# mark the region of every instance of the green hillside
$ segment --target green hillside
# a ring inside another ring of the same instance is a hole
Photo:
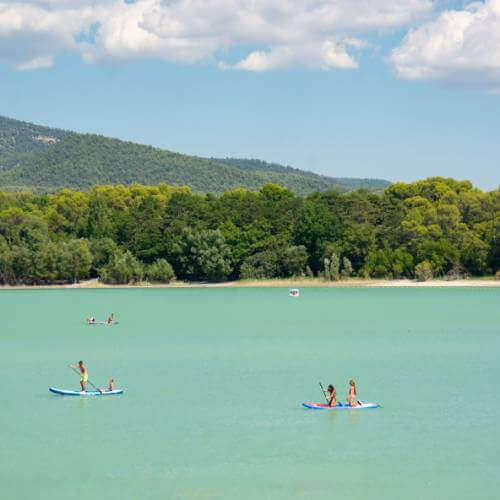
[[[50,146],[66,137],[70,133],[65,131],[37,125],[0,116],[0,170],[17,165],[32,154],[40,153],[48,150]]]
[[[362,178],[334,178],[327,176],[321,176],[312,172],[302,170],[289,166],[284,166],[279,164],[266,162],[261,160],[255,159],[226,158],[224,159],[214,159],[221,163],[239,168],[246,171],[253,172],[263,171],[284,174],[299,175],[303,177],[308,177],[319,183],[321,178],[328,187],[324,189],[329,189],[334,184],[342,190],[364,189],[371,190],[385,189],[390,183],[387,181],[378,179]]]
[[[381,190],[388,186],[389,182],[381,180],[333,178],[258,160],[204,158],[176,153],[152,147],[91,134],[80,134],[36,125],[0,116],[0,188],[14,190],[27,188],[39,191],[46,191],[64,187],[82,190],[101,184],[128,184],[137,183],[152,185],[163,183],[188,186],[197,191],[217,194],[239,187],[257,190],[269,182],[281,185],[300,195],[332,189],[347,191],[360,188],[372,190]]]

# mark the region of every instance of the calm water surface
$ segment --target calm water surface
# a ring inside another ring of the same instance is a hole
[[[0,415],[0,484],[3,498],[11,500],[132,499],[293,499],[297,498],[376,499],[496,499],[500,498],[500,441],[497,436],[500,419],[500,289],[303,289],[300,299],[291,299],[285,289],[225,289],[204,289],[0,291],[0,357],[2,396]],[[334,412],[306,410],[299,405],[304,400],[322,401],[317,382],[333,383],[344,401],[349,377],[357,379],[359,398],[384,404],[382,410]],[[47,387],[78,388],[78,377],[65,366],[82,358],[88,364],[90,379],[102,387],[111,375],[126,392],[122,397],[78,398],[51,396]],[[103,319],[113,311],[121,323],[112,327],[84,325],[83,319],[92,313]]]

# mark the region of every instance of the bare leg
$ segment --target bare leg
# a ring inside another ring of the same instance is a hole
[[[80,381],[82,391],[85,392],[86,392],[86,383],[84,381]]]

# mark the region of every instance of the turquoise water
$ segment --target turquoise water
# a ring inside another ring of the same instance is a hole
[[[2,380],[0,475],[2,499],[205,499],[224,498],[257,499],[333,498],[340,499],[495,499],[500,497],[500,442],[498,434],[500,411],[500,289],[303,289],[299,299],[291,299],[285,289],[171,289],[0,291],[0,311],[2,318],[0,361]],[[344,401],[349,377],[357,379],[359,399],[382,403],[382,410],[327,412],[302,409],[303,400],[322,401],[317,382],[333,383]],[[78,377],[65,366],[81,359],[87,363],[91,381],[102,386],[111,375],[126,392],[123,396],[100,398],[61,397],[48,394],[48,387],[78,388]],[[112,327],[84,325],[83,319],[92,313],[103,319],[113,311],[121,323]]]

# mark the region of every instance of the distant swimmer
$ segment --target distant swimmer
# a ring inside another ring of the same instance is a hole
[[[80,372],[80,382],[81,388],[83,392],[86,392],[86,386],[88,379],[88,373],[87,368],[84,364],[83,361],[79,361],[77,365],[69,365],[70,368],[77,370]]]
[[[333,385],[331,384],[330,384],[327,389],[328,395],[326,396],[328,401],[328,405],[331,406],[335,406],[338,404],[337,400],[336,391]]]
[[[112,325],[113,324],[115,320],[114,319],[114,313],[110,313],[112,314],[108,317],[107,322],[108,325]]]
[[[349,406],[354,407],[358,406],[359,404],[358,400],[357,399],[357,394],[355,381],[351,379],[349,382],[349,391],[348,400]]]

